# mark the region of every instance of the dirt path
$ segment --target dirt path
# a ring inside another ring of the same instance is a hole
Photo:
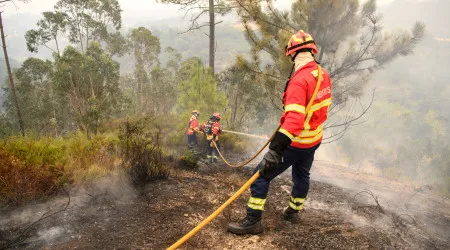
[[[176,176],[149,184],[145,189],[137,193],[120,181],[112,180],[98,186],[90,193],[84,190],[75,191],[69,209],[51,219],[40,224],[18,248],[79,249],[163,249],[169,246],[191,229],[223,202],[248,179],[251,173],[249,169],[230,169],[221,164],[210,166],[204,166],[197,172],[178,170]],[[393,212],[380,196],[381,209],[375,205],[373,199],[363,195],[354,196],[363,186],[351,189],[334,184],[324,183],[333,179],[347,179],[357,181],[357,174],[340,170],[332,172],[332,166],[315,166],[313,177],[321,181],[312,181],[310,196],[299,224],[284,223],[279,217],[282,210],[287,204],[291,186],[288,178],[274,179],[263,220],[265,232],[258,236],[236,236],[226,232],[226,226],[229,220],[237,220],[244,216],[246,199],[250,196],[248,191],[221,215],[185,245],[186,249],[315,249],[319,248],[336,249],[378,249],[382,248],[433,249],[450,249],[448,238],[443,238],[450,230],[441,232],[449,226],[449,204],[447,200],[433,204],[441,206],[434,214],[424,213],[431,217],[440,216],[435,220],[442,220],[440,224],[431,230],[419,219]],[[6,238],[14,234],[10,229],[36,219],[50,206],[55,210],[63,205],[66,199],[60,198],[43,205],[26,207],[0,216],[0,237]],[[366,177],[358,179],[367,182]],[[371,189],[377,195],[378,189]]]

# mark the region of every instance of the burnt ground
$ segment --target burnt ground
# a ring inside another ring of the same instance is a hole
[[[320,181],[312,181],[310,193],[299,223],[291,224],[280,219],[281,210],[287,205],[291,184],[288,174],[273,181],[263,220],[265,232],[258,236],[236,236],[226,232],[228,221],[241,219],[245,214],[245,206],[249,191],[237,200],[212,222],[184,245],[182,249],[363,249],[450,249],[450,207],[448,199],[435,196],[428,190],[423,191],[356,173],[344,168],[321,164],[314,166],[313,176],[319,176]],[[131,188],[118,176],[114,176],[93,186],[71,191],[71,200],[67,209],[37,224],[28,230],[13,248],[37,249],[165,249],[194,227],[237,190],[251,175],[251,169],[231,169],[219,163],[208,166],[204,164],[196,171],[177,169],[169,179],[155,181],[138,191]],[[68,199],[63,195],[45,203],[26,206],[12,211],[4,211],[0,216],[0,245],[20,234],[25,226],[38,219],[51,208],[53,213],[64,207]],[[328,179],[348,180],[347,186],[324,183]],[[403,201],[394,197],[391,193],[410,198],[407,205],[400,205]],[[423,202],[432,209],[419,209]],[[413,207],[413,210],[399,210],[399,207]],[[389,191],[385,198],[381,194],[384,188]]]

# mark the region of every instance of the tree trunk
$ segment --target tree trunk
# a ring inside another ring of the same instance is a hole
[[[141,70],[139,74],[140,88],[140,115],[142,115],[144,110],[144,106],[143,91],[143,79],[142,72]]]
[[[17,98],[12,74],[8,56],[6,46],[4,33],[2,19],[2,15],[1,17],[2,12],[0,12],[0,27],[1,37],[3,48],[6,64],[8,73],[10,88],[11,92],[13,96],[13,100],[15,105],[16,110],[19,124],[21,130],[22,136],[25,136],[25,132],[22,117]]]
[[[210,30],[209,35],[209,66],[211,70],[213,76],[215,72],[215,66],[214,68],[215,62],[215,21],[214,4],[214,0],[209,0],[209,26]]]
[[[94,93],[93,83],[91,75],[91,73],[89,73],[90,88],[91,92],[91,98],[96,99],[95,92]]]
[[[236,121],[238,106],[238,92],[237,94],[238,90],[237,92],[236,90],[233,110],[232,127],[234,130],[237,126],[236,125]]]

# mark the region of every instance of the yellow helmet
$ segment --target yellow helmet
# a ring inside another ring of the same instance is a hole
[[[299,30],[296,34],[292,35],[286,47],[286,56],[288,56],[296,52],[297,51],[304,49],[311,49],[313,54],[317,54],[318,52],[317,48],[313,39],[311,35],[307,33],[302,30]]]
[[[196,110],[193,110],[192,113],[192,115],[199,116],[200,114],[200,112]]]

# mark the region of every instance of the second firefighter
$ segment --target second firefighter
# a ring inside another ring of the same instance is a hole
[[[221,131],[219,122],[221,117],[220,118],[220,113],[216,112],[210,117],[210,118],[202,127],[203,131],[205,134],[206,140],[207,154],[207,158],[210,163],[214,162],[218,162],[218,154],[217,150],[214,145],[213,140],[217,146],[218,148],[219,146],[219,135]]]

